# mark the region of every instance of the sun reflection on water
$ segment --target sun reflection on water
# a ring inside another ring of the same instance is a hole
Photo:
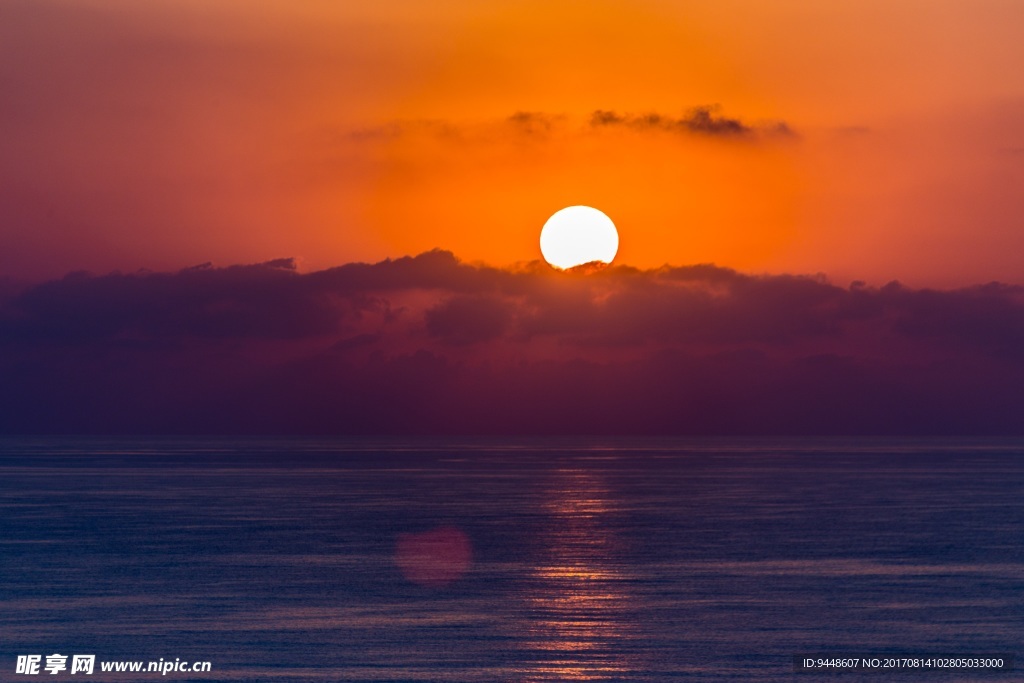
[[[533,568],[530,576],[535,588],[529,592],[530,629],[528,646],[538,654],[524,673],[526,681],[597,681],[619,679],[634,666],[627,660],[628,642],[638,637],[629,614],[631,600],[626,588],[630,580],[623,563],[618,560],[620,542],[601,519],[609,514],[609,491],[596,474],[581,470],[562,470],[545,496],[545,511],[551,518],[544,539],[548,561]]]

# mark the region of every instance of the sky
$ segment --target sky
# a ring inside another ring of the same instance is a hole
[[[1013,0],[719,0],[712,2],[673,0],[382,0],[372,3],[192,0],[0,0],[0,431],[10,433],[229,433],[1018,434],[1024,429],[1024,191],[1024,4]],[[620,248],[613,267],[593,273],[557,273],[540,260],[539,230],[554,211],[579,203],[603,210],[619,228]]]
[[[74,271],[173,270],[210,261],[223,266],[293,257],[304,271],[446,249],[466,260],[502,267],[539,258],[538,233],[548,215],[565,206],[586,203],[606,212],[621,229],[620,262],[641,268],[708,263],[755,272],[824,273],[838,282],[898,280],[919,286],[952,287],[996,280],[1020,284],[1024,205],[1024,44],[1019,39],[1024,6],[1014,0],[777,0],[671,1],[389,0],[367,3],[200,0],[1,0],[0,5],[0,244],[0,276],[31,283]],[[686,126],[696,113],[737,126]]]

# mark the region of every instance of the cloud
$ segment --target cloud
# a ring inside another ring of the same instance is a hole
[[[336,330],[340,320],[351,313],[307,287],[290,259],[281,259],[257,265],[213,268],[205,264],[172,274],[158,273],[113,274],[97,277],[81,272],[69,274],[62,279],[35,286],[8,303],[0,322],[5,338],[33,342],[47,341],[74,344],[134,339],[222,338],[226,339],[267,338],[297,338]]]
[[[430,334],[451,344],[460,345],[478,343],[498,338],[510,326],[512,309],[505,301],[498,297],[466,296],[458,296],[446,300],[440,304],[427,310],[424,315],[426,327]]]
[[[557,273],[537,263],[509,270],[463,263],[446,251],[433,251],[417,256],[302,273],[289,258],[245,266],[214,267],[208,264],[174,273],[74,274],[10,293],[0,307],[0,432],[514,433],[728,433],[1019,433],[1024,430],[1024,289],[996,283],[945,291],[912,289],[902,285],[840,287],[819,276],[746,274],[712,265],[639,269],[615,266],[593,274]]]
[[[530,135],[541,135],[550,133],[554,129],[565,122],[566,117],[553,115],[540,112],[519,111],[508,117],[507,122],[517,129],[521,132]]]
[[[656,130],[716,137],[750,138],[757,134],[767,134],[781,136],[795,136],[794,130],[785,122],[773,122],[755,125],[746,123],[736,118],[726,117],[720,113],[721,108],[716,105],[694,107],[681,117],[673,117],[658,113],[649,113],[640,115],[622,114],[606,110],[595,110],[590,117],[590,126],[595,128],[612,127],[627,127],[634,130]]]
[[[473,142],[512,135],[541,138],[555,134],[568,135],[578,134],[587,130],[620,128],[640,132],[665,132],[714,138],[753,141],[765,137],[797,137],[796,131],[784,121],[774,121],[751,123],[723,115],[719,105],[705,105],[691,108],[680,117],[654,112],[635,115],[600,109],[593,111],[582,125],[566,115],[534,111],[518,111],[503,119],[479,122],[466,122],[439,120],[415,120],[393,121],[348,132],[345,136],[352,142],[377,142],[419,135],[449,141]]]
[[[10,278],[0,276],[0,306],[4,305],[7,301],[13,298],[27,287],[26,285]]]

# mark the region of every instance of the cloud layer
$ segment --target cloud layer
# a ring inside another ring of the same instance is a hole
[[[593,127],[628,127],[635,130],[658,130],[716,137],[749,138],[760,133],[782,136],[795,136],[792,128],[784,122],[779,121],[754,125],[722,114],[719,106],[699,106],[692,109],[679,118],[657,113],[649,113],[641,115],[623,114],[605,110],[597,110],[592,113],[589,124]]]
[[[559,274],[535,262],[514,271],[467,264],[447,252],[435,251],[411,257],[300,274],[289,259],[248,266],[190,268],[176,273],[74,274],[26,289],[11,290],[0,308],[0,430],[8,433],[213,432],[253,433],[746,434],[1021,433],[1024,429],[1024,289],[995,284],[946,291],[911,289],[900,285],[839,287],[820,277],[785,275],[754,276],[711,265],[641,270],[618,266],[590,275]]]
[[[566,114],[553,114],[541,111],[518,111],[502,120],[479,123],[433,120],[392,121],[380,126],[359,128],[348,133],[347,139],[358,142],[389,140],[412,135],[426,135],[450,141],[463,141],[485,139],[496,134],[506,135],[513,134],[534,137],[545,137],[558,133],[565,135],[604,129],[610,130],[619,129],[640,133],[667,133],[712,138],[739,140],[750,142],[769,137],[794,138],[797,132],[785,121],[774,121],[751,123],[738,118],[724,115],[720,105],[702,105],[691,108],[679,116],[656,112],[637,114],[600,109],[592,111],[583,126],[573,122]]]

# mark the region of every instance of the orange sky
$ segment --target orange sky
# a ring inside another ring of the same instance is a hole
[[[445,248],[464,258],[502,265],[539,258],[538,233],[546,217],[563,206],[584,203],[604,210],[621,228],[620,262],[641,266],[711,262],[744,270],[823,272],[840,282],[857,279],[943,286],[996,279],[1024,283],[1019,255],[1024,249],[1024,40],[1024,4],[1011,0],[858,0],[576,1],[382,0],[376,3],[203,1],[25,0],[0,5],[0,226],[0,275],[32,279],[79,269],[173,269],[209,260],[223,264],[296,256],[305,270]],[[737,121],[747,132],[732,134],[689,127],[695,107],[712,107],[713,121]],[[592,125],[593,111],[615,112],[615,125]]]

